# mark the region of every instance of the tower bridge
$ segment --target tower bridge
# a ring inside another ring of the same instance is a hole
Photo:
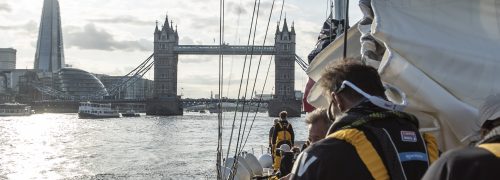
[[[289,28],[285,18],[282,28],[277,25],[274,41],[274,46],[255,46],[233,45],[225,44],[221,46],[217,45],[179,45],[179,37],[176,27],[175,30],[171,21],[169,25],[168,15],[161,30],[157,24],[154,33],[154,89],[153,93],[155,98],[148,101],[146,109],[148,114],[153,115],[178,115],[182,114],[182,102],[180,98],[177,94],[178,56],[181,55],[218,55],[221,53],[225,55],[274,55],[275,65],[275,90],[273,99],[267,102],[270,116],[277,116],[280,111],[286,110],[289,116],[300,116],[301,110],[301,101],[295,99],[294,89],[295,81],[295,62],[300,60],[299,64],[303,69],[305,63],[297,57],[295,53],[296,47],[296,35],[294,25]]]

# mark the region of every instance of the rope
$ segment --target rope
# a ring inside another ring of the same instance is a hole
[[[237,170],[236,168],[238,163],[238,159],[236,158],[239,154],[240,141],[240,137],[242,139],[243,137],[241,136],[242,132],[242,128],[244,112],[245,110],[246,100],[248,93],[248,86],[250,78],[252,64],[252,60],[254,51],[254,48],[256,36],[256,32],[258,21],[260,9],[260,0],[258,0],[256,15],[255,22],[255,26],[254,26],[251,50],[250,56],[249,60],[250,60],[248,68],[247,77],[245,88],[245,92],[244,95],[246,95],[242,98],[244,101],[242,105],[242,109],[241,113],[240,124],[238,132],[238,136],[235,148],[235,155],[234,153],[235,161],[233,168],[235,173],[233,175],[235,174]]]
[[[269,63],[265,79],[264,84],[262,88],[260,97],[259,98],[259,103],[258,103],[256,112],[258,112],[259,109],[262,101],[262,95],[264,92],[264,91],[267,81],[270,69],[270,68],[273,60],[272,57]],[[256,118],[257,113],[255,113],[251,124],[246,138],[241,149],[243,149],[246,145],[248,139],[251,131],[253,127],[254,122]]]
[[[218,116],[218,138],[216,167],[217,169],[217,179],[222,179],[221,169],[222,165],[222,111],[222,107],[221,109],[222,102],[222,98],[220,98],[222,94],[223,76],[223,61],[224,57],[222,53],[222,47],[224,40],[224,20],[225,16],[224,9],[225,0],[220,0],[220,21],[219,26],[220,24],[219,41],[219,84],[218,89],[219,93],[219,97],[218,109],[219,109]]]
[[[234,60],[234,56],[232,56],[231,59],[231,66],[227,86],[226,97],[229,97],[229,89],[231,84],[233,68],[234,66],[233,67]],[[239,39],[239,33],[240,21],[241,13],[238,13],[237,21],[236,24],[237,24],[236,29],[235,40],[235,44],[240,44]],[[241,6],[241,0],[239,2],[239,6]]]
[[[239,131],[238,135],[238,139],[236,147],[236,150],[238,150],[238,147],[241,145],[239,141],[242,133],[241,130],[241,126],[243,123],[243,117],[245,113],[245,106],[247,103],[246,98],[247,100],[248,94],[248,87],[250,79],[251,69],[252,65],[252,61],[254,52],[254,48],[256,36],[256,32],[258,21],[260,9],[260,0],[258,2],[257,11],[256,22],[254,27],[254,31],[252,41],[252,47],[250,56],[250,60],[248,68],[246,83],[245,88],[245,93],[244,99],[243,97],[244,103],[243,102],[242,107]],[[239,155],[238,154],[238,151],[235,151],[235,156]],[[250,98],[251,100],[252,96],[250,96]],[[245,121],[245,125],[246,127],[246,123]],[[250,110],[251,109],[247,110],[250,111]]]
[[[229,141],[228,149],[226,155],[226,159],[228,159],[229,154],[231,147],[233,137],[237,113],[239,105],[242,85],[243,83],[243,79],[246,68],[247,57],[248,53],[248,49],[247,47],[245,55],[243,68],[242,73],[240,80],[240,85],[239,87],[235,110],[234,116],[233,119]],[[252,32],[253,24],[254,22],[255,12],[257,4],[257,0],[255,0],[254,3],[252,17],[249,35],[248,36],[247,45],[249,45]],[[235,164],[235,162],[233,165],[233,169]],[[234,179],[234,174],[233,177]]]
[[[282,4],[281,8],[280,13],[278,24],[279,25],[280,25],[282,17],[283,10],[284,8],[285,0],[283,0],[281,6]]]
[[[262,60],[263,55],[263,51],[261,49],[261,51],[258,63],[257,70],[255,76],[253,85],[250,98],[251,97],[253,97],[255,90],[257,79],[259,73],[260,67]],[[267,22],[265,34],[263,42],[262,47],[264,47],[266,42],[269,28],[270,22],[274,8],[275,0],[273,0],[271,7],[270,13],[268,18],[268,22]],[[243,130],[242,138],[243,137],[244,137],[245,132],[247,125],[248,119],[250,112],[251,111],[248,111],[246,116],[245,123]],[[256,115],[258,112],[258,107],[257,110],[255,113],[255,115],[252,121],[252,126],[254,121],[255,121]],[[258,105],[259,107],[262,100],[262,94],[261,92],[261,98],[260,96]],[[240,150],[239,148],[239,152],[240,154],[244,147],[245,146],[241,146]],[[253,98],[251,98],[250,101],[251,104],[253,102]],[[248,137],[248,136],[250,132],[248,132],[247,139]],[[242,145],[243,143],[243,138],[242,139]],[[268,71],[267,73],[269,73],[269,68]],[[265,83],[264,86],[265,88]]]
[[[346,1],[346,5],[345,9],[346,9],[345,15],[344,26],[344,44],[343,55],[343,59],[345,60],[347,56],[347,38],[349,26],[348,23],[349,25],[349,0],[344,0]]]

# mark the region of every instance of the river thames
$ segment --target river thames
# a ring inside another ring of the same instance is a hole
[[[0,117],[0,179],[214,179],[215,163],[217,140],[217,114],[187,113],[183,116],[163,117],[154,116],[108,119],[78,119],[77,114],[37,114],[25,117]],[[245,150],[254,153],[259,156],[267,145],[268,132],[273,120],[264,113],[258,113]],[[307,135],[307,128],[303,117],[288,119],[293,124],[296,135],[296,140],[305,140]],[[226,112],[224,116],[224,151],[226,151],[230,133],[234,112]],[[249,117],[254,117],[252,112]]]

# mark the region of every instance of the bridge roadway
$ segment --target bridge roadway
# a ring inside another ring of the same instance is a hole
[[[105,99],[101,100],[91,100],[91,102],[100,103],[124,104],[145,104],[149,101],[146,99]],[[216,104],[220,102],[218,99],[180,99],[184,107],[188,107],[200,105],[205,105]],[[42,101],[35,101],[30,104],[40,106],[46,105],[50,106],[54,105],[73,104],[77,104],[80,102],[85,102],[85,100],[46,100]],[[257,106],[259,102],[258,100],[248,100],[228,99],[222,99],[222,103],[245,103],[251,106]],[[262,99],[260,107],[267,107],[269,101]]]
[[[276,55],[275,46],[254,46],[232,45],[222,45],[222,50],[220,45],[179,45],[174,47],[174,51],[178,54],[187,54],[191,55],[195,54],[212,55],[219,55],[220,52],[225,55],[243,55],[248,54],[261,55],[259,54],[266,55]]]

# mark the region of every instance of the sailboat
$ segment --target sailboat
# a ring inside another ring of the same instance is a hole
[[[417,115],[420,122],[420,131],[433,133],[438,141],[439,148],[443,151],[466,145],[475,140],[480,126],[478,122],[478,108],[489,95],[500,93],[500,83],[497,79],[496,71],[500,69],[500,4],[494,0],[483,0],[473,1],[465,0],[443,1],[414,1],[386,0],[371,2],[375,18],[371,28],[371,32],[374,38],[386,48],[380,64],[372,64],[378,71],[383,81],[398,91],[387,91],[390,100],[407,105],[404,111]],[[342,34],[318,54],[311,63],[307,71],[308,76],[314,81],[318,81],[324,68],[334,61],[342,60],[346,46],[345,56],[350,57],[360,57],[360,34],[356,24],[350,28],[346,34]],[[315,107],[328,107],[328,102],[322,91],[317,85],[313,85],[307,98],[308,102]],[[244,179],[237,176],[232,179]]]
[[[406,94],[408,105],[405,110],[415,115],[420,119],[421,131],[432,132],[437,138],[440,149],[444,151],[457,147],[466,145],[475,140],[480,126],[478,122],[478,108],[489,95],[500,93],[500,83],[497,79],[496,71],[500,69],[500,19],[498,15],[500,11],[500,5],[495,0],[488,0],[470,1],[466,0],[444,1],[412,1],[386,0],[372,2],[375,18],[371,28],[373,37],[385,46],[386,50],[379,66],[376,66],[383,81],[401,89]],[[320,77],[322,69],[328,64],[341,59],[344,44],[343,35],[318,54],[306,72],[310,78],[317,81]],[[354,26],[347,32],[347,57],[355,57],[360,55],[359,32]],[[327,102],[320,89],[315,86],[311,90],[308,100],[311,104],[317,107],[326,107]]]

